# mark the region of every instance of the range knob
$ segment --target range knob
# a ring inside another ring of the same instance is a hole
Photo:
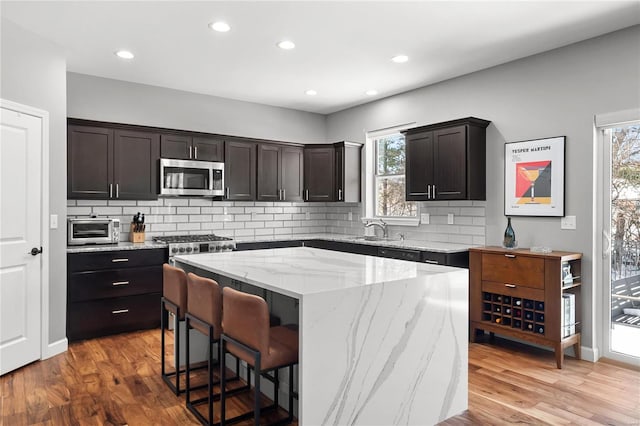
[[[180,253],[184,253],[185,252],[185,248],[184,247],[180,247],[179,250]]]
[[[191,250],[193,250],[191,246],[190,246],[186,248],[186,252],[189,253],[193,251]]]
[[[172,253],[176,253],[178,252],[178,248],[177,247],[173,247],[171,251]]]

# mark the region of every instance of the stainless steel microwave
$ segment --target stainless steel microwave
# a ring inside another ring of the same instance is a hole
[[[76,219],[70,218],[68,221],[68,245],[104,244],[118,244],[120,237],[120,220],[111,218],[81,218]]]
[[[189,160],[164,159],[160,159],[160,195],[191,196],[224,196],[224,163],[220,162],[195,161]]]

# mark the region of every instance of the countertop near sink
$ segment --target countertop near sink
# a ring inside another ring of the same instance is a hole
[[[151,249],[164,248],[168,246],[164,243],[150,241],[146,241],[142,243],[121,242],[117,244],[92,245],[76,246],[67,246],[67,253],[86,253],[90,252],[113,251],[128,250]]]
[[[267,242],[280,241],[291,241],[320,240],[343,242],[381,247],[437,252],[442,253],[456,253],[468,251],[473,245],[433,242],[407,239],[403,240],[368,240],[364,239],[360,236],[339,234],[321,233],[317,234],[299,234],[268,236],[242,237],[234,238],[237,243]],[[165,243],[146,241],[142,243],[121,242],[117,244],[103,245],[67,246],[67,253],[77,253],[107,251],[130,250],[163,248],[166,247]]]
[[[403,240],[365,240],[361,236],[338,234],[321,233],[319,234],[297,234],[272,236],[240,237],[235,239],[236,243],[265,242],[276,241],[305,240],[314,240],[314,239],[331,241],[344,242],[373,246],[436,252],[445,253],[455,253],[468,251],[474,245],[434,242],[407,239]]]

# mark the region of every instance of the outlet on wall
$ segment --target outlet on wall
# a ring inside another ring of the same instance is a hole
[[[447,216],[447,223],[450,224],[454,224],[454,215],[453,213],[449,213]]]
[[[429,224],[430,222],[430,214],[428,213],[422,213],[420,222],[423,224]]]
[[[570,216],[566,216],[561,219],[561,229],[571,229],[575,230],[576,228],[576,217],[577,216],[574,215]]]
[[[58,215],[56,214],[51,214],[50,217],[50,229],[57,229],[58,227]]]
[[[353,220],[353,214],[352,212],[348,212],[348,220],[351,221]]]
[[[306,212],[305,214],[305,218],[306,220],[310,220],[310,212]]]

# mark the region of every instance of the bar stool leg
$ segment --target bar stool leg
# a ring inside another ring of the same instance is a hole
[[[223,337],[220,342],[221,350],[220,368],[221,394],[220,403],[221,401],[221,418],[220,422],[221,426],[224,426],[226,423],[226,373],[225,375],[226,367],[226,342]],[[236,373],[239,374],[239,369]]]
[[[293,368],[295,366],[291,365],[288,367],[289,371],[289,397],[288,422],[292,422],[293,418],[293,390],[294,386],[293,385],[294,372]]]
[[[258,351],[255,361],[255,367],[254,371],[255,379],[254,393],[255,391],[254,404],[254,422],[255,426],[259,426],[260,422],[260,382],[261,366],[260,368],[261,361],[261,357]]]

